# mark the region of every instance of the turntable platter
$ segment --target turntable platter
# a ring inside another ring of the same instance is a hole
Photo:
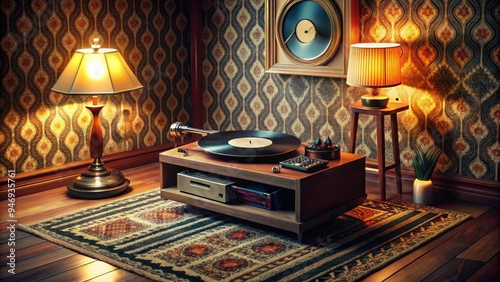
[[[301,141],[294,136],[283,133],[257,130],[236,130],[232,131],[219,132],[207,135],[203,137],[198,141],[198,145],[207,152],[222,156],[231,157],[267,157],[280,155],[292,152],[301,146]]]

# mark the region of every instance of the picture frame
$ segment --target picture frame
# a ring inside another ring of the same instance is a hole
[[[322,65],[297,64],[288,59],[278,43],[276,34],[278,14],[283,6],[290,0],[266,0],[265,5],[265,69],[266,73],[328,77],[345,78],[347,74],[347,68],[350,44],[359,43],[359,0],[331,0],[339,9],[342,15],[342,32],[340,45],[332,59]]]

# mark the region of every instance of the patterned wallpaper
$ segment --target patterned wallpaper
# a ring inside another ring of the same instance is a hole
[[[444,149],[436,169],[448,173],[499,181],[500,147],[499,141],[500,115],[499,71],[500,63],[500,1],[494,0],[362,0],[360,18],[361,42],[399,42],[403,46],[402,68],[403,82],[400,86],[382,90],[393,100],[397,99],[410,105],[410,109],[398,115],[400,151],[403,166],[412,167],[412,147],[417,143],[425,149],[434,144]],[[208,129],[225,130],[257,129],[284,132],[295,135],[303,141],[312,142],[315,138],[328,136],[344,150],[348,149],[350,129],[349,104],[359,100],[366,90],[347,86],[344,79],[268,74],[264,73],[264,0],[244,1],[213,1],[204,3],[205,25],[203,35],[206,57],[203,68],[206,80],[203,100],[205,108],[204,127]],[[360,115],[356,152],[376,158],[376,126],[373,117]],[[392,148],[388,118],[386,124],[386,147]],[[387,160],[393,160],[390,149]]]
[[[22,1],[2,0],[0,6],[1,86],[0,111],[0,176],[5,176],[8,169],[24,172],[42,168],[60,165],[89,157],[89,139],[92,116],[83,104],[90,104],[90,97],[60,95],[50,90],[76,49],[89,48],[94,37],[100,38],[101,47],[117,48],[145,88],[140,91],[112,96],[100,96],[100,103],[105,105],[100,115],[104,138],[104,155],[163,143],[167,141],[166,134],[171,122],[179,120],[189,124],[191,111],[189,101],[190,94],[189,15],[187,2],[179,0],[164,1],[152,0],[93,0],[89,1],[69,0],[56,1],[40,0],[26,0]]]
[[[0,105],[0,175],[5,175],[7,169],[14,169],[19,172],[59,165],[88,157],[88,142],[91,116],[81,104],[90,102],[80,97],[70,97],[53,93],[50,89],[75,49],[87,47],[95,36],[100,36],[102,46],[118,48],[145,87],[137,92],[101,98],[105,106],[101,115],[105,141],[105,154],[130,150],[166,142],[166,131],[173,120],[190,121],[189,86],[189,16],[187,1],[142,0],[60,1],[34,0],[15,1],[1,0],[0,5],[1,88]],[[500,6],[496,0],[361,0],[360,26],[362,41],[397,42],[403,45],[403,85],[383,90],[390,97],[410,104],[410,109],[398,115],[401,158],[404,166],[411,167],[412,146],[416,144],[426,147],[435,144],[444,150],[437,169],[448,173],[498,181],[500,172],[500,104],[499,83],[500,51],[499,36]],[[205,49],[203,68],[205,82],[203,119],[206,130],[255,129],[291,133],[307,143],[318,137],[329,136],[346,151],[349,143],[350,119],[349,104],[358,100],[367,90],[347,86],[344,79],[268,74],[264,72],[264,0],[233,1],[205,0],[203,4],[204,16],[203,40]],[[356,152],[376,158],[376,132],[373,118],[361,115]],[[386,145],[392,146],[386,120]],[[393,159],[388,149],[388,160]]]

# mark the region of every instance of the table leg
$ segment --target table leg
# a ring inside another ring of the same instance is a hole
[[[385,187],[386,187],[385,164],[385,150],[384,127],[384,115],[376,116],[377,124],[377,146],[378,166],[380,194],[381,200],[386,201],[386,192]]]
[[[350,148],[349,152],[354,154],[356,143],[357,129],[358,125],[359,113],[355,112],[351,112],[351,131],[350,136],[351,134],[350,141]]]
[[[398,194],[402,194],[402,186],[401,169],[400,162],[399,145],[398,130],[397,115],[396,113],[391,115],[391,124],[393,152],[395,166],[396,176],[396,181]]]

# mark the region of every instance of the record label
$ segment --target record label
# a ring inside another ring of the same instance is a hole
[[[301,146],[301,142],[297,137],[283,133],[267,131],[253,130],[236,130],[232,131],[219,132],[207,135],[203,137],[198,141],[198,145],[207,152],[222,156],[237,157],[267,157],[280,155],[292,152]]]
[[[235,138],[228,141],[228,144],[235,147],[244,148],[261,148],[266,147],[274,143],[270,140],[265,138],[253,137],[244,137],[242,138]]]

